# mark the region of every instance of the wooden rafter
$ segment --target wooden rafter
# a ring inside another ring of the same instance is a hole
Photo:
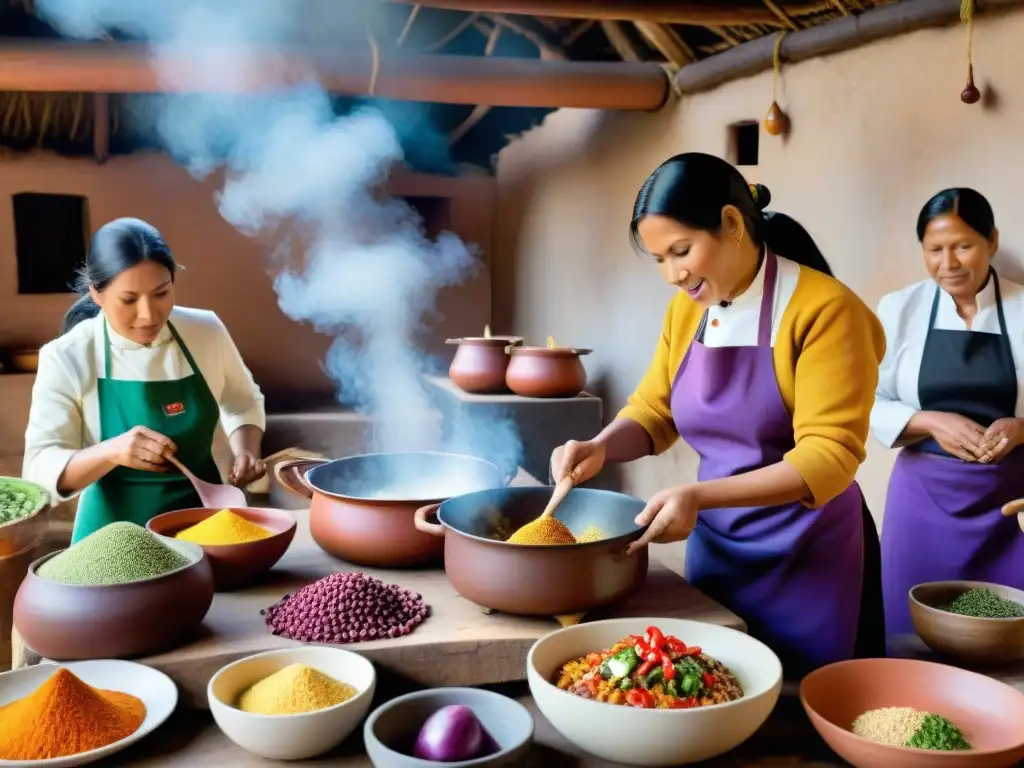
[[[515,32],[531,42],[537,47],[540,53],[540,58],[544,60],[566,60],[567,56],[562,48],[556,44],[551,42],[519,21],[508,18],[499,14],[487,14],[487,18],[496,25],[501,25]]]
[[[452,131],[448,138],[449,146],[454,145],[479,123],[491,110],[491,105],[477,104],[463,122]],[[483,56],[488,57],[493,55],[502,32],[503,27],[495,23],[489,34]]]
[[[635,21],[634,25],[643,37],[670,63],[677,68],[697,60],[692,50],[672,28],[667,25],[643,21]]]
[[[602,28],[607,38],[622,60],[634,62],[640,62],[642,58],[633,42],[623,28],[621,22],[610,20],[605,20],[600,22]]]

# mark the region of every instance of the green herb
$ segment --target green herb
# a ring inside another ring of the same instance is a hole
[[[969,617],[984,618],[1024,618],[1024,606],[1014,601],[1002,598],[989,589],[985,588],[975,588],[962,594],[941,609],[948,612]]]
[[[45,493],[38,487],[30,483],[18,480],[0,480],[0,526],[29,516],[44,503]]]
[[[968,750],[972,748],[958,728],[952,723],[940,715],[928,714],[912,737],[907,741],[906,746],[914,748],[945,751]]]
[[[605,662],[604,666],[606,665],[611,674],[605,677],[626,677],[637,667],[640,662],[640,658],[633,647],[628,647],[620,651]],[[605,676],[603,672],[601,676]]]
[[[627,677],[622,679],[619,685],[620,690],[625,691],[631,690],[634,686],[633,681]]]

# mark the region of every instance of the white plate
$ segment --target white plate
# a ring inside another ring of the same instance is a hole
[[[168,719],[177,705],[178,691],[173,681],[164,673],[134,662],[115,660],[92,660],[58,665],[47,663],[0,674],[0,707],[31,694],[60,667],[66,668],[86,683],[96,688],[123,692],[139,698],[146,707],[145,719],[139,728],[128,737],[107,746],[73,755],[42,760],[13,761],[0,759],[0,768],[26,768],[33,766],[52,768],[63,768],[91,763],[118,752],[146,736]]]

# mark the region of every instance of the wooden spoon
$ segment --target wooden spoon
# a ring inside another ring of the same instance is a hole
[[[164,457],[176,467],[190,480],[199,496],[202,505],[207,508],[217,509],[247,507],[247,501],[243,490],[230,485],[209,483],[197,477],[174,456],[167,453]]]
[[[576,540],[571,530],[553,515],[560,504],[564,501],[574,484],[573,476],[569,474],[557,483],[547,506],[539,517],[518,529],[507,541],[512,544],[531,545],[574,544]]]

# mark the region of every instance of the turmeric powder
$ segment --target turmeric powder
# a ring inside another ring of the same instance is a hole
[[[0,759],[19,761],[42,760],[73,755],[110,745],[131,735],[142,725],[146,714],[145,704],[136,697],[120,692],[95,689],[64,668],[59,669],[29,696],[0,707]]]
[[[288,666],[258,682],[241,694],[236,706],[241,710],[255,714],[276,715],[296,714],[318,710],[337,705],[355,696],[357,692],[354,687],[307,666],[296,663]]]
[[[230,545],[251,542],[270,537],[272,532],[228,509],[223,509],[208,518],[177,533],[174,538],[206,546]]]

